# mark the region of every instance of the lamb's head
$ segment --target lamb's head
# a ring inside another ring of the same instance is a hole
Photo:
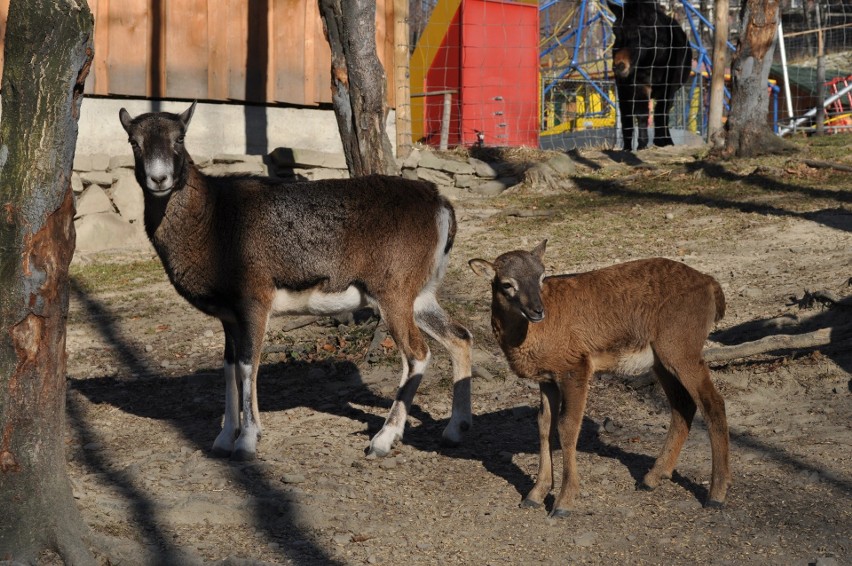
[[[146,113],[133,118],[123,107],[119,114],[120,120],[129,137],[129,142],[133,150],[135,162],[135,174],[140,186],[150,194],[157,197],[165,197],[173,190],[189,157],[184,147],[184,137],[196,105],[195,101],[189,108],[179,115],[166,112]]]
[[[538,322],[544,319],[545,314],[541,294],[542,283],[545,275],[545,270],[542,260],[548,240],[544,240],[531,251],[516,250],[504,253],[491,262],[481,259],[470,260],[469,264],[474,273],[491,280],[493,297],[504,311],[515,311],[531,322]]]

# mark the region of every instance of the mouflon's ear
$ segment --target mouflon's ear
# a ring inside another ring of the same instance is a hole
[[[191,106],[180,115],[180,120],[186,130],[194,112],[198,101],[194,101]]]
[[[547,239],[545,239],[537,245],[530,253],[536,256],[540,260],[542,260],[546,249]]]
[[[133,119],[125,108],[121,108],[119,114],[120,121],[124,129],[129,133],[130,126]]]
[[[492,280],[495,278],[496,274],[493,264],[483,259],[473,259],[469,261],[469,265],[474,273],[482,277]]]

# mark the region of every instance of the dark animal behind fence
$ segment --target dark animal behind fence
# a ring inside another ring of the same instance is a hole
[[[649,100],[654,99],[654,144],[658,146],[673,145],[668,125],[668,117],[676,92],[689,79],[693,57],[686,35],[678,22],[664,13],[661,7],[652,0],[624,1],[623,8],[610,3],[610,7],[616,18],[613,28],[615,39],[612,47],[614,72],[621,120],[624,150],[633,150],[634,122],[638,122],[638,150],[648,147],[648,131]]]

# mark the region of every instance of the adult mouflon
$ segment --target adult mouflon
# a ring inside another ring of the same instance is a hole
[[[456,231],[454,209],[431,183],[388,176],[292,183],[251,176],[207,176],[197,168],[183,144],[196,103],[180,114],[161,112],[132,117],[122,108],[119,115],[134,153],[136,178],[145,193],[144,228],[177,292],[198,309],[221,320],[224,330],[225,417],[222,429],[212,446],[214,454],[241,460],[254,458],[261,429],[256,392],[256,378],[268,317],[273,313],[327,315],[371,305],[378,309],[400,351],[403,368],[399,389],[383,427],[371,440],[369,451],[378,455],[388,454],[394,441],[402,436],[410,405],[431,355],[421,329],[449,350],[453,364],[454,393],[452,415],[442,435],[447,443],[458,443],[470,425],[471,333],[449,318],[435,298],[444,274]]]

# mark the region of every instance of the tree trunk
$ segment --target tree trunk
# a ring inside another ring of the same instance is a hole
[[[745,0],[741,14],[741,32],[731,66],[732,84],[731,109],[726,126],[726,145],[723,153],[727,156],[747,157],[791,150],[793,146],[774,134],[768,121],[769,107],[768,79],[777,37],[779,11],[779,0]]]
[[[74,203],[70,182],[84,82],[92,60],[93,19],[85,0],[12,0],[9,8],[2,87],[2,122],[0,128],[0,296],[0,509],[0,560],[54,562],[57,555],[67,564],[94,564],[94,559],[83,541],[85,528],[72,496],[65,463],[65,326],[68,309],[68,268],[74,249]]]
[[[318,0],[324,31],[330,46],[332,55],[331,72],[332,99],[349,171],[352,176],[361,176],[374,173],[397,174],[397,168],[391,144],[385,129],[385,120],[387,112],[385,93],[385,73],[376,53],[376,4],[375,0]]]

